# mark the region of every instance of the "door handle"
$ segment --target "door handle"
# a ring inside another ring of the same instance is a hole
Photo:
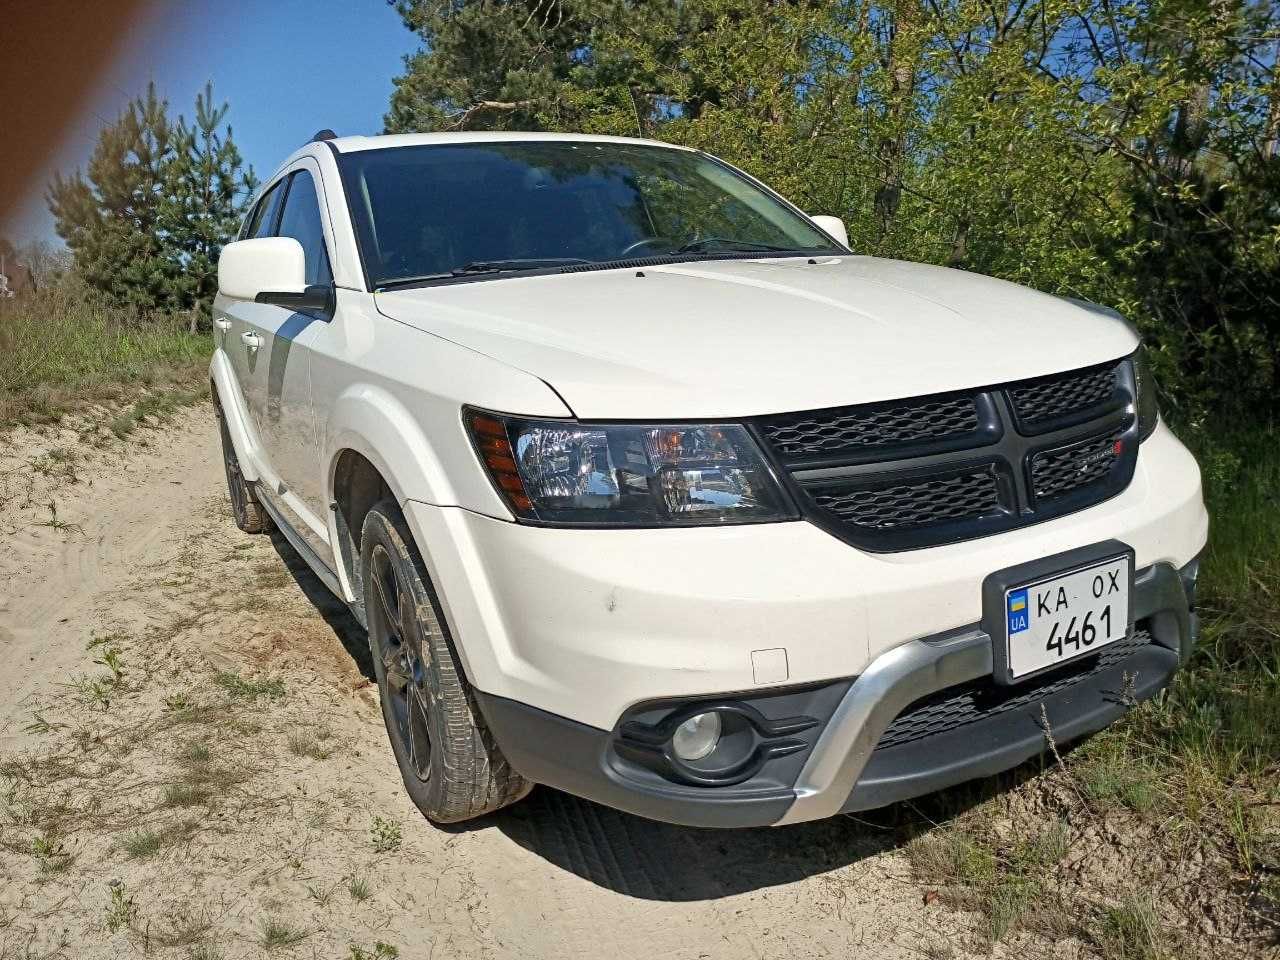
[[[250,349],[255,350],[259,348],[262,342],[261,336],[251,331],[246,331],[241,334],[241,341]]]
[[[229,331],[231,327],[231,321],[223,318],[215,318],[213,321],[213,325],[220,331],[225,332]]]

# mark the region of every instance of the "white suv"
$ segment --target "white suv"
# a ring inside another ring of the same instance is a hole
[[[519,799],[536,781],[655,819],[714,827],[790,823],[884,804],[998,771],[1104,726],[1166,685],[1195,642],[1194,584],[1207,527],[1196,462],[1160,421],[1135,332],[1114,312],[973,274],[852,254],[838,219],[808,216],[755,180],[701,151],[620,138],[502,133],[335,138],[326,131],[279,167],[220,261],[212,376],[236,521],[249,532],[273,522],[368,629],[390,742],[412,798],[433,821],[463,821]]]

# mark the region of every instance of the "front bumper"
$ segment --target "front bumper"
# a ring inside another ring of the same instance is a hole
[[[443,604],[469,680],[479,690],[603,730],[612,730],[624,712],[645,701],[825,683],[862,675],[877,657],[918,639],[962,629],[982,618],[982,582],[989,573],[1115,538],[1133,549],[1138,570],[1162,562],[1181,568],[1201,551],[1208,525],[1195,461],[1163,425],[1142,445],[1133,480],[1122,493],[1094,507],[1036,525],[961,543],[892,554],[867,554],[805,521],[686,529],[587,530],[530,527],[460,509],[408,501],[404,509]]]
[[[445,610],[463,665],[505,753],[525,777],[651,817],[688,824],[749,825],[812,819],[934,789],[1014,764],[1042,748],[1042,731],[1026,729],[1015,710],[966,728],[971,737],[949,747],[953,757],[906,742],[893,752],[875,752],[881,730],[920,695],[991,675],[991,641],[981,629],[983,580],[990,573],[1113,539],[1132,548],[1141,579],[1134,601],[1155,641],[1130,665],[1141,677],[1120,699],[1136,700],[1164,686],[1193,635],[1187,597],[1169,589],[1206,544],[1207,522],[1195,460],[1162,424],[1141,447],[1133,479],[1124,491],[1103,503],[1045,523],[961,543],[893,554],[866,554],[804,521],[715,528],[611,530],[535,528],[451,507],[408,501],[404,510]],[[787,739],[802,741],[761,776],[732,786],[694,787],[612,759],[615,735],[630,718],[661,703],[691,703],[728,698],[759,705],[765,718],[809,717],[819,721]],[[1124,711],[1114,700],[1115,678],[1110,672],[1089,686],[1042,697],[1051,724],[1065,739],[1097,729]],[[987,747],[970,749],[980,735]]]
[[[1193,602],[1198,560],[1180,570],[1162,562],[1138,572],[1132,599],[1137,630],[1113,652],[1077,660],[1063,670],[1012,688],[978,690],[993,670],[992,640],[978,624],[911,642],[878,656],[858,678],[805,687],[703,699],[708,705],[738,699],[775,721],[799,715],[819,720],[810,731],[797,734],[805,748],[769,763],[745,783],[714,787],[678,784],[628,757],[624,717],[612,731],[603,731],[506,698],[479,693],[480,704],[507,759],[526,777],[641,816],[691,826],[738,827],[793,823],[876,807],[1005,770],[1047,750],[1049,735],[1059,745],[1104,728],[1136,704],[1163,689],[1193,648],[1197,631]],[[631,711],[629,715],[692,705],[667,700]]]

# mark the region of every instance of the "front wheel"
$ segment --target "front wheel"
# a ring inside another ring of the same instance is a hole
[[[445,823],[467,820],[501,808],[523,797],[532,787],[506,761],[483,720],[459,664],[430,581],[397,504],[384,500],[369,511],[361,532],[361,571],[366,617],[384,719],[392,748],[410,797],[430,820]]]

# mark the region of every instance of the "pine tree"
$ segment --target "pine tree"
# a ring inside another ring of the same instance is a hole
[[[211,83],[197,98],[193,125],[180,115],[175,126],[168,117],[168,104],[150,83],[145,94],[131,102],[117,121],[101,131],[85,177],[78,171],[68,179],[56,173],[47,194],[58,232],[72,252],[76,270],[89,286],[103,293],[111,302],[144,311],[187,312],[194,331],[216,291],[216,263],[221,246],[234,237],[245,203],[257,183],[251,168],[245,170],[229,126],[219,133],[229,105],[214,106]]]
[[[252,168],[242,169],[242,158],[233,140],[230,126],[219,132],[230,106],[225,102],[215,108],[211,81],[196,98],[194,123],[189,126],[185,118],[180,118],[175,138],[175,153],[166,171],[168,187],[160,210],[167,256],[175,259],[180,269],[175,285],[175,303],[188,311],[191,332],[195,332],[202,317],[206,315],[217,288],[217,258],[222,245],[235,236],[246,200],[256,188],[257,180]]]
[[[87,181],[78,170],[70,179],[56,174],[46,196],[59,234],[72,250],[78,271],[89,285],[103,292],[113,302],[146,311],[173,307],[177,266],[166,254],[160,224],[162,203],[167,189],[168,168],[175,154],[174,132],[167,115],[167,101],[160,99],[153,84],[149,84],[145,95],[131,102],[116,122],[102,130],[88,165]]]

